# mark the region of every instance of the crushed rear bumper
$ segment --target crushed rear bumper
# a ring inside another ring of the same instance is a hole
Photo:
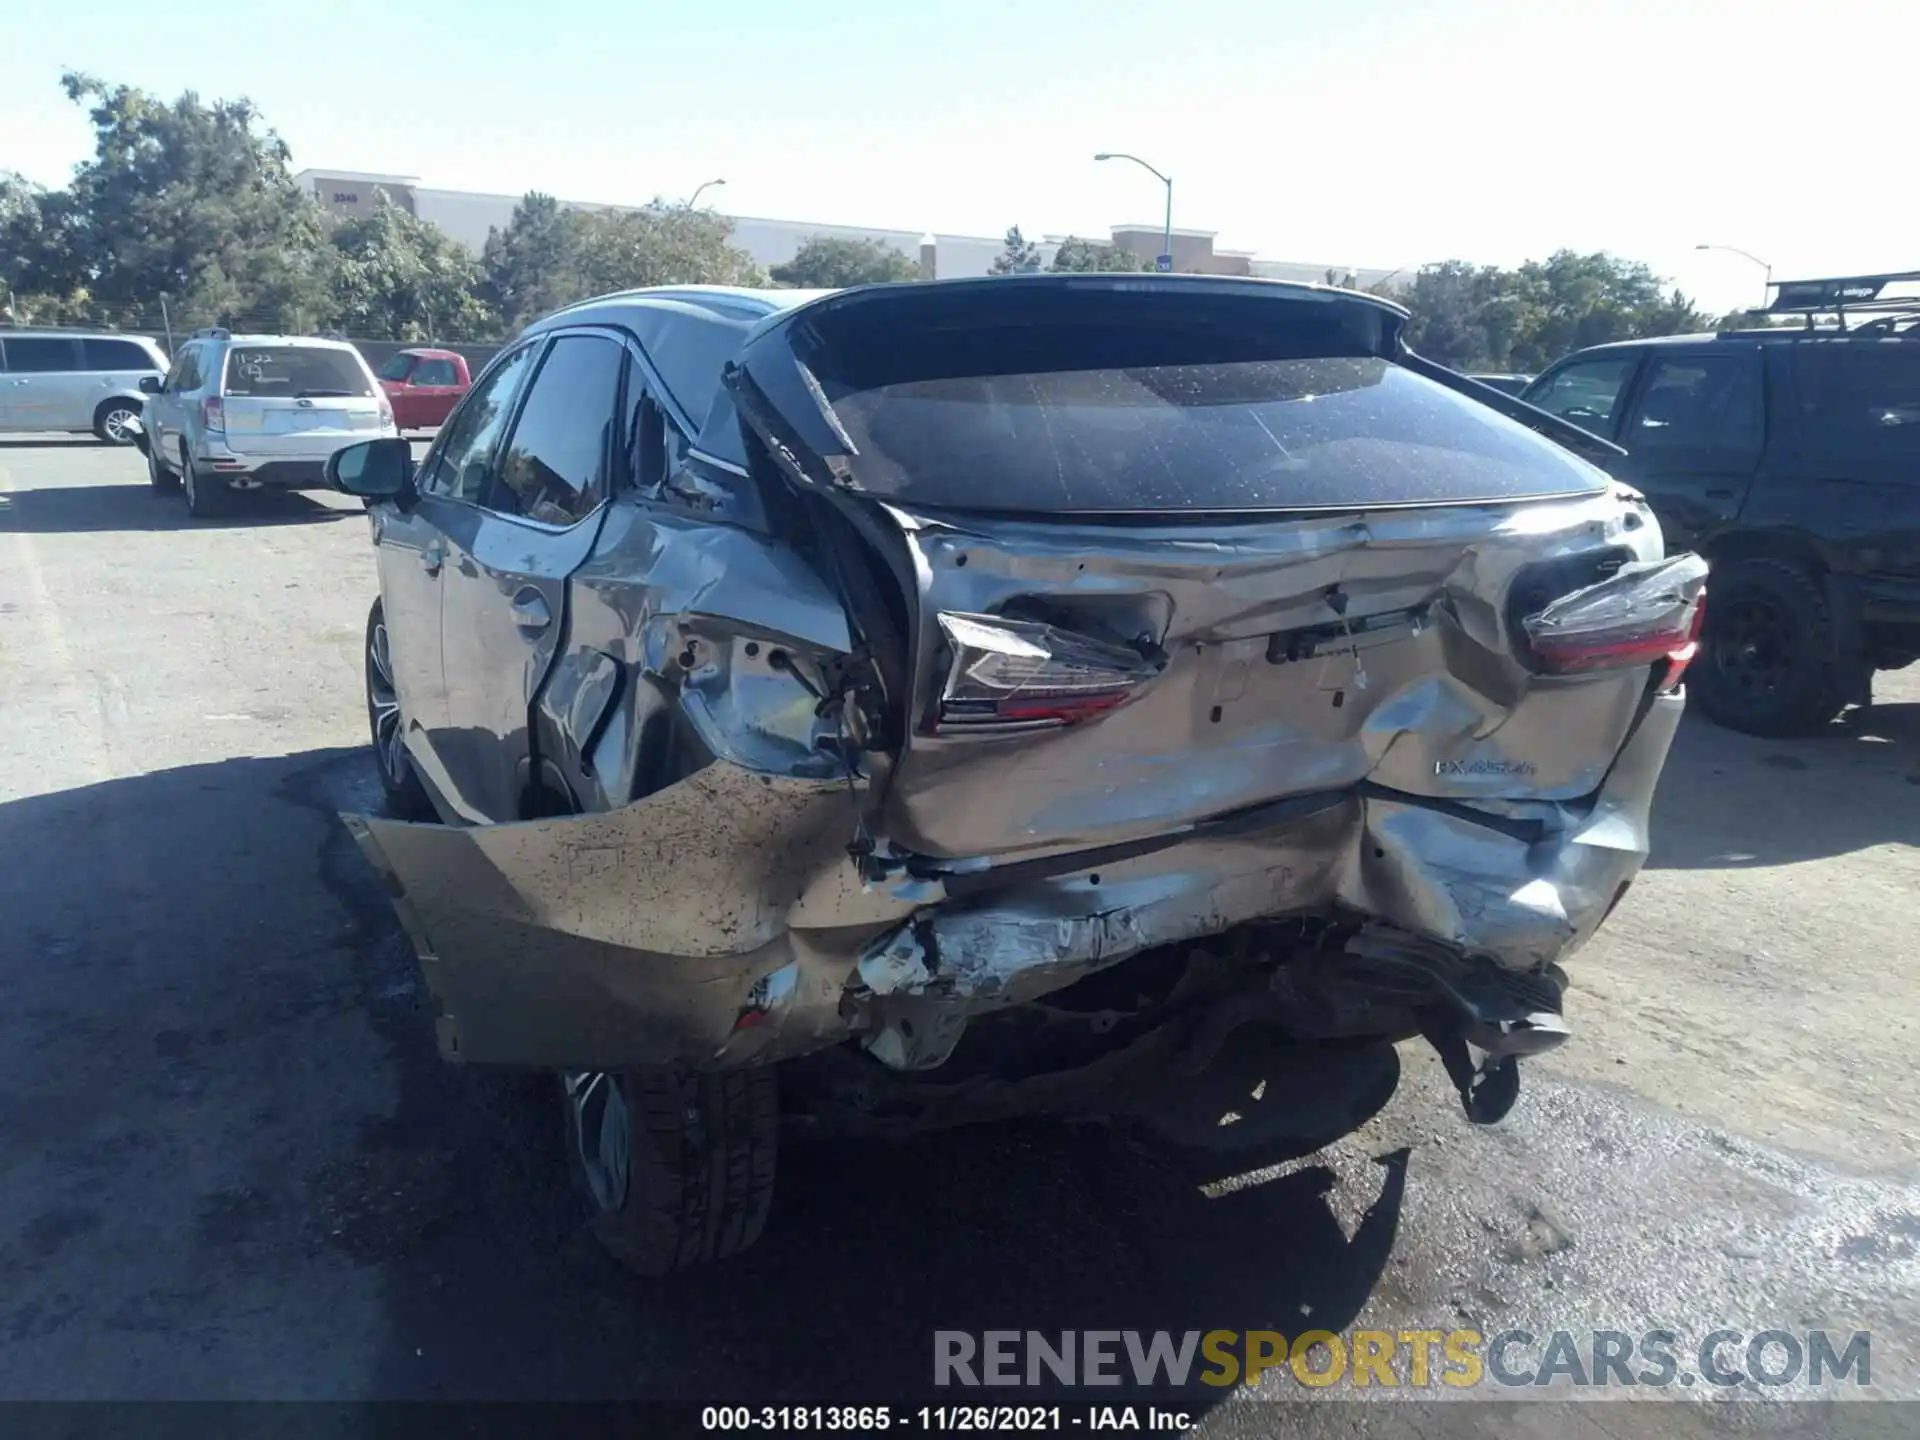
[[[899,1070],[939,1065],[970,1017],[1040,997],[1148,949],[1218,934],[1270,916],[1345,913],[1450,954],[1517,974],[1543,973],[1592,936],[1646,859],[1651,796],[1684,703],[1678,695],[1654,696],[1598,791],[1586,803],[1486,802],[1475,808],[1367,787],[1297,799],[1195,829],[1143,853],[1068,857],[1044,874],[905,871],[864,883],[845,853],[856,806],[845,781],[761,774],[722,759],[646,799],[606,813],[477,828],[409,824],[359,814],[342,817],[389,889],[437,1000],[440,1049],[450,1059],[546,1068],[613,1069],[650,1063],[722,1068],[787,1059],[854,1038]]]

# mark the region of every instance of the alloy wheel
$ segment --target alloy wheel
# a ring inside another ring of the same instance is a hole
[[[1788,684],[1794,665],[1795,634],[1789,618],[1779,606],[1759,596],[1740,596],[1714,617],[1716,632],[1712,649],[1713,666],[1730,686],[1748,698],[1760,698],[1774,694]]]
[[[138,419],[137,413],[129,409],[115,407],[107,411],[101,420],[102,432],[110,443],[120,445],[131,443],[132,436],[127,427],[129,420]]]
[[[630,1114],[618,1078],[604,1072],[567,1072],[561,1076],[569,1120],[569,1137],[589,1189],[597,1206],[604,1211],[619,1211],[625,1203],[630,1173],[629,1136]]]
[[[367,686],[370,727],[377,760],[390,786],[398,788],[406,776],[408,762],[405,750],[400,708],[393,673],[387,627],[381,622],[373,627],[367,658]]]

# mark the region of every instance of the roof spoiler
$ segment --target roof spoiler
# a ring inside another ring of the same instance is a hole
[[[1629,452],[1601,437],[1503,391],[1402,348],[1400,363],[1415,373],[1476,400],[1605,470]]]

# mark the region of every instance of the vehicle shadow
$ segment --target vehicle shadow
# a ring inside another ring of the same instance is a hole
[[[0,967],[0,1328],[16,1340],[0,1364],[0,1393],[246,1395],[250,1388],[322,1398],[939,1400],[931,1384],[937,1330],[1340,1330],[1358,1315],[1393,1250],[1410,1160],[1404,1151],[1342,1170],[1270,1130],[1245,1148],[1177,1144],[1136,1124],[1038,1121],[943,1132],[899,1145],[823,1140],[788,1150],[768,1233],[743,1257],[659,1283],[634,1279],[600,1252],[567,1188],[554,1082],[441,1062],[416,962],[383,892],[336,817],[378,803],[365,752],[340,749],[183,767],[0,804],[0,905],[17,960]],[[374,1280],[385,1333],[344,1335],[340,1296],[363,1288]],[[1297,1069],[1261,1092],[1272,1112],[1319,1103]],[[1196,1355],[1180,1404],[1195,1412],[1235,1392],[1199,1382],[1208,1362]],[[1248,1100],[1249,1055],[1221,1093],[1259,1132],[1260,1102]],[[1362,1117],[1386,1102],[1398,1065],[1388,1048],[1364,1102]],[[373,1353],[347,1380],[329,1366],[354,1350]],[[1115,1402],[1129,1386],[1078,1396]]]
[[[65,447],[97,449],[125,449],[137,455],[136,447],[114,445],[90,434],[80,435],[49,434],[38,438],[0,437],[0,449],[36,449]]]
[[[1845,854],[1875,845],[1914,839],[1920,796],[1920,703],[1893,703],[1850,714],[1819,737],[1788,740],[1764,739],[1725,730],[1696,715],[1684,720],[1664,769],[1655,800],[1650,867],[1675,869],[1759,867]]]
[[[214,518],[188,517],[179,494],[160,495],[144,484],[51,487],[0,494],[0,533],[49,534],[237,528],[323,523],[363,515],[363,508],[327,505],[301,492],[270,490],[234,494],[230,511]]]

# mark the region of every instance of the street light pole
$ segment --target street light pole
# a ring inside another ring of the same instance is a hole
[[[687,203],[690,210],[697,207],[700,195],[708,188],[715,186],[725,186],[726,180],[717,178],[702,183],[695,191]]]
[[[1772,267],[1770,263],[1740,248],[1726,245],[1704,244],[1694,246],[1697,251],[1710,251],[1717,250],[1735,254],[1761,267],[1765,274],[1767,291],[1771,291],[1772,285],[1771,277]],[[1767,295],[1763,292],[1763,309],[1767,303]]]
[[[1170,177],[1139,157],[1121,152],[1102,152],[1095,155],[1096,162],[1114,159],[1128,160],[1146,170],[1162,182],[1166,190],[1164,233],[1162,254],[1170,272],[1172,264],[1172,195],[1173,183]]]

